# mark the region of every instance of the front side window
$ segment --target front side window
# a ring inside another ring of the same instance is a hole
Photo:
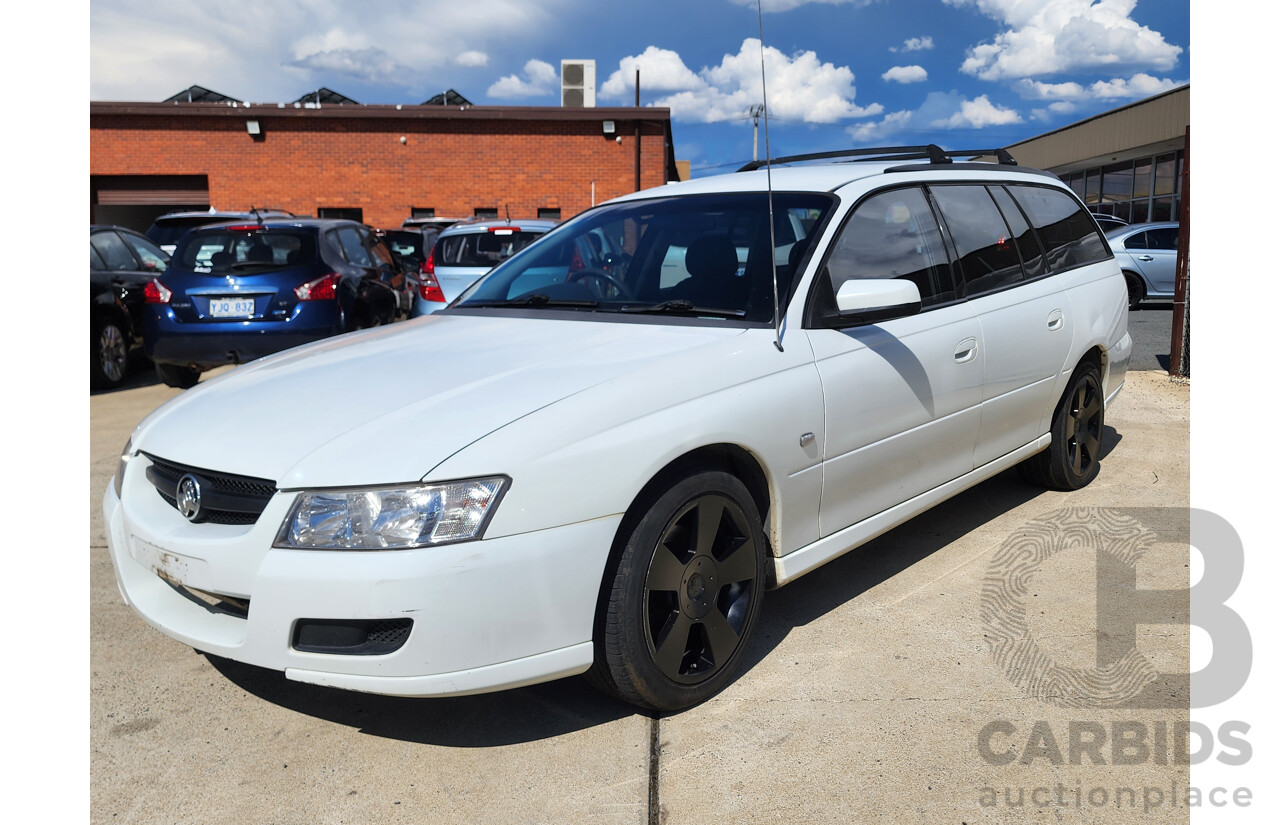
[[[510,306],[575,308],[583,311],[770,322],[774,315],[774,274],[776,269],[780,300],[785,303],[795,270],[813,234],[819,231],[834,201],[827,193],[773,193],[774,247],[770,248],[769,201],[765,192],[649,198],[599,207],[563,223],[534,245],[505,262],[461,296],[458,308]],[[448,265],[453,254],[448,242],[474,234],[440,238],[436,250],[436,266]]]
[[[1024,277],[1019,253],[1014,241],[1014,236],[985,185],[944,185],[929,187],[954,242],[967,293],[971,297],[1015,285],[1023,281]]]
[[[922,307],[954,299],[955,295],[948,258],[936,219],[923,191],[918,188],[905,188],[874,195],[857,206],[833,243],[824,269],[831,300],[845,282],[854,279],[904,279],[913,281],[919,289]]]

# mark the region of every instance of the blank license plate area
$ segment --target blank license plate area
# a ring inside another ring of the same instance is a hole
[[[215,297],[209,299],[208,316],[216,318],[249,318],[254,315],[255,303],[253,297]]]

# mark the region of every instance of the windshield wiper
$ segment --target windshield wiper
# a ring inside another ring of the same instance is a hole
[[[554,299],[544,293],[534,293],[507,300],[468,302],[457,305],[460,308],[520,306],[537,307],[565,307],[594,308],[599,305],[599,301],[572,299]]]
[[[698,316],[712,316],[730,318],[745,317],[745,310],[733,310],[695,306],[688,299],[672,299],[650,305],[640,306],[623,306],[618,311],[624,313],[659,314],[672,314]]]

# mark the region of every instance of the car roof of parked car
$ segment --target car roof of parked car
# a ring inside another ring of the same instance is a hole
[[[558,221],[543,219],[516,219],[469,219],[450,226],[440,232],[441,237],[459,234],[485,232],[492,228],[512,228],[524,230],[546,232],[557,225]]]

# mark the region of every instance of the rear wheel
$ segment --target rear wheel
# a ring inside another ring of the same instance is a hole
[[[1129,310],[1137,309],[1142,301],[1145,297],[1145,286],[1143,280],[1135,274],[1130,272],[1124,272],[1128,294]]]
[[[91,387],[95,389],[108,389],[117,387],[122,384],[127,374],[128,366],[129,345],[127,333],[118,323],[110,319],[103,319],[95,322],[91,332]]]
[[[604,610],[592,680],[632,704],[655,710],[676,710],[692,706],[714,695],[731,677],[743,655],[757,619],[765,584],[765,540],[758,511],[746,487],[735,477],[717,470],[689,475],[652,501],[630,534],[611,582],[606,582]]]
[[[1067,491],[1079,489],[1091,482],[1098,474],[1104,417],[1104,401],[1099,369],[1094,363],[1085,362],[1077,368],[1062,399],[1055,410],[1050,429],[1051,442],[1048,448],[1024,462],[1019,466],[1025,479],[1053,489]]]
[[[157,375],[164,384],[171,387],[186,389],[191,387],[198,383],[200,371],[195,368],[171,364],[155,363]]]

